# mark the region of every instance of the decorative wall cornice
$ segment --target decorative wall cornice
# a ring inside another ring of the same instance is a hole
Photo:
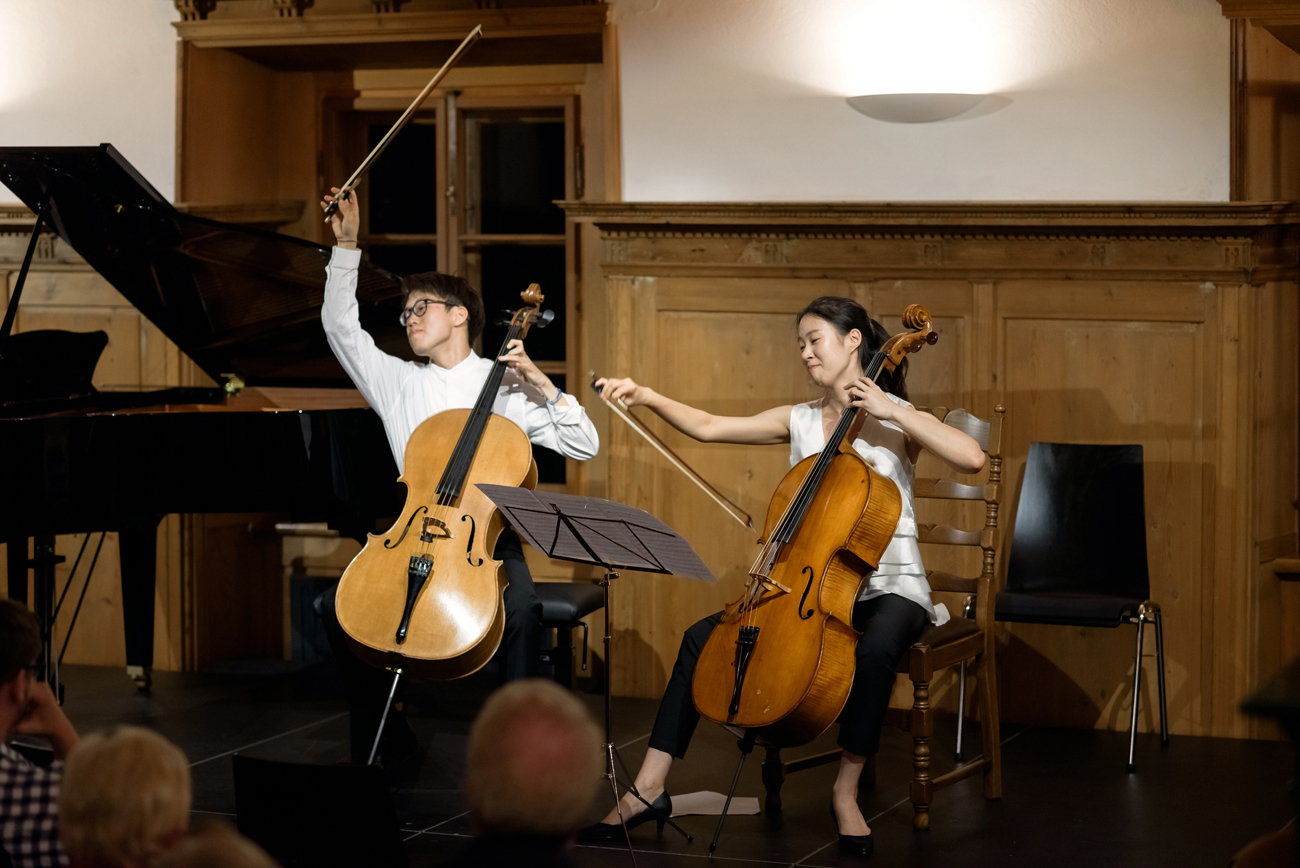
[[[761,225],[902,226],[975,229],[982,226],[1032,231],[1034,235],[1052,228],[1112,227],[1129,229],[1254,228],[1283,225],[1300,225],[1300,202],[1159,203],[819,203],[611,203],[578,201],[560,203],[568,216],[576,220],[601,224]]]
[[[570,218],[595,225],[602,235],[602,265],[607,275],[785,276],[806,278],[869,279],[953,278],[979,280],[1049,278],[1127,280],[1182,280],[1242,283],[1294,280],[1300,275],[1300,206],[1292,203],[956,203],[880,204],[864,203],[565,203]]]
[[[567,6],[475,9],[458,9],[429,12],[405,11],[379,11],[379,7],[369,14],[312,14],[315,10],[299,0],[277,0],[276,11],[289,10],[298,14],[250,17],[219,17],[207,14],[212,8],[203,0],[176,0],[183,19],[174,23],[180,38],[199,47],[220,47],[460,40],[476,25],[483,25],[484,40],[602,33],[608,15],[605,3]]]

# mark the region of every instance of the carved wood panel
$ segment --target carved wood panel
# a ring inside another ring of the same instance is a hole
[[[1300,596],[1266,575],[1259,561],[1295,550],[1298,386],[1295,216],[1268,206],[931,206],[737,205],[570,205],[570,216],[593,224],[601,236],[599,272],[583,271],[585,286],[603,285],[609,326],[599,365],[716,412],[754,412],[787,400],[800,375],[789,315],[822,293],[854,296],[892,331],[905,304],[925,303],[934,314],[941,341],[911,359],[908,387],[917,405],[962,406],[986,416],[999,401],[1007,407],[1003,572],[1027,447],[1032,440],[1144,445],[1150,593],[1164,611],[1170,715],[1174,732],[1239,736],[1273,734],[1237,713],[1241,698],[1278,663],[1300,651]],[[607,429],[610,496],[649,509],[685,534],[724,581],[712,588],[661,577],[631,579],[614,601],[622,643],[613,678],[616,692],[658,696],[685,628],[737,594],[754,546],[723,513],[676,478],[667,465],[615,426]],[[1131,699],[1133,627],[1111,630],[1005,625],[1000,630],[1004,719],[1126,729]],[[707,476],[757,515],[785,467],[785,448],[695,444],[674,433],[664,436]],[[1148,635],[1140,726],[1155,723],[1153,636]],[[929,567],[974,569],[959,556],[929,547],[922,553]],[[923,520],[970,520],[969,506],[935,506]],[[951,708],[952,688],[939,682],[931,696]],[[935,474],[937,461],[923,456],[917,475]],[[1104,546],[1099,546],[1096,567],[1106,569]]]

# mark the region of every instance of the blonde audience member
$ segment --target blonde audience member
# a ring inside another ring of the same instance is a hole
[[[179,846],[161,859],[152,864],[149,868],[277,868],[277,863],[260,847],[240,834],[228,824],[221,821],[208,819],[196,822],[190,833]]]
[[[591,809],[602,769],[599,734],[590,716],[575,697],[552,682],[537,679],[512,682],[491,695],[471,728],[467,762],[467,795],[479,837],[449,865],[561,866],[569,864],[568,846]]]
[[[123,726],[85,737],[67,759],[59,805],[62,843],[74,868],[141,868],[176,847],[186,835],[192,798],[189,764],[181,750],[156,732],[139,727]]]

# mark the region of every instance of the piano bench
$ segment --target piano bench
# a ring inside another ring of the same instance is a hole
[[[572,629],[582,626],[584,638],[582,661],[583,670],[587,669],[589,628],[582,618],[603,608],[604,598],[602,587],[593,584],[558,582],[536,582],[535,590],[543,605],[542,621],[544,629],[556,629],[556,641],[552,648],[539,650],[539,662],[553,665],[554,680],[569,689],[574,687],[574,649],[572,643]]]

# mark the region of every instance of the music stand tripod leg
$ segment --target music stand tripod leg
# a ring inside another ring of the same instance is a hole
[[[745,731],[745,736],[738,743],[741,754],[721,813],[709,848],[710,856],[717,846],[723,826],[727,817],[730,805],[740,777],[746,759],[752,751],[756,738],[756,732],[751,729]]]
[[[610,599],[610,584],[620,574],[607,567],[605,575],[601,580],[605,617],[604,646],[605,656],[605,729],[606,777],[610,782],[616,810],[624,827],[624,835],[635,865],[635,860],[622,811],[618,787],[618,782],[616,763],[623,768],[624,776],[630,781],[624,785],[656,818],[663,821],[685,837],[688,843],[693,842],[693,837],[676,823],[645,800],[636,789],[634,779],[629,773],[613,741],[612,730],[612,686],[611,682],[612,664],[611,659],[612,635]]]
[[[386,721],[390,711],[398,684],[403,673],[401,668],[394,670],[394,677],[384,708],[367,764],[371,765],[375,764]]]

